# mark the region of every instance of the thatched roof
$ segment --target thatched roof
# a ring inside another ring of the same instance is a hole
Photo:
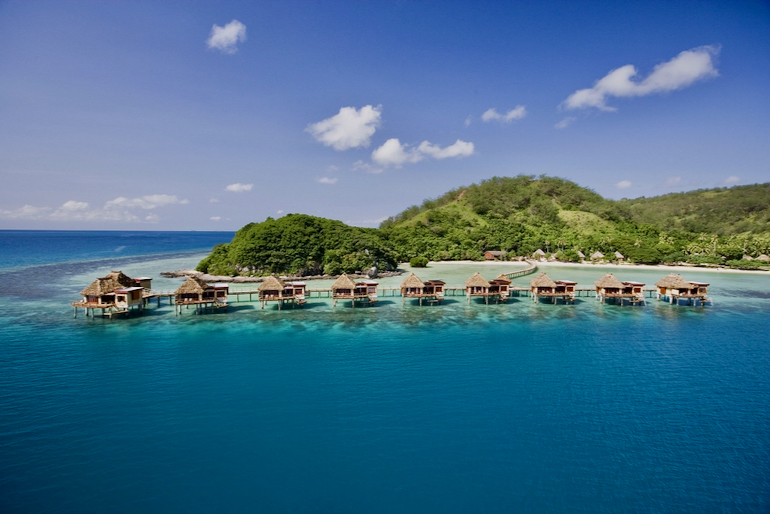
[[[506,283],[511,283],[511,279],[506,275],[504,274],[500,274],[499,276],[494,279],[494,280],[499,281],[508,282]]]
[[[426,285],[412,272],[403,280],[400,287],[403,288],[422,288]]]
[[[346,275],[348,274],[343,274],[332,284],[331,288],[332,290],[341,289],[355,289],[355,282],[351,278]]]
[[[545,256],[546,254],[542,249],[538,249],[532,254],[534,255]]]
[[[586,256],[582,252],[578,250],[577,252],[576,252],[579,257],[579,258],[584,259],[585,259]]]
[[[136,280],[129,277],[120,271],[112,271],[103,278],[110,278],[116,281],[124,287],[134,287],[137,285]]]
[[[625,258],[620,252],[616,251],[615,250],[614,254],[617,259],[625,259]]]
[[[506,255],[507,252],[505,251],[501,251],[489,250],[485,252],[485,254],[489,254],[494,256],[499,257]]]
[[[543,272],[534,279],[529,282],[532,287],[556,287],[556,284],[547,274]]]
[[[101,296],[112,292],[117,289],[124,287],[116,281],[110,278],[100,278],[93,281],[90,285],[80,292],[80,295],[85,296]]]
[[[756,258],[756,260],[766,262],[770,262],[770,257],[767,255],[766,254],[762,254]]]
[[[482,277],[479,272],[476,272],[467,280],[465,282],[466,287],[486,287],[486,288],[490,287],[489,282]]]
[[[603,259],[605,255],[598,251],[597,251],[592,254],[591,253],[590,259]]]
[[[691,283],[682,278],[679,274],[672,273],[655,283],[656,287],[661,287],[677,289],[689,288],[692,287]]]
[[[114,290],[126,287],[133,287],[137,285],[136,281],[127,276],[120,271],[112,271],[104,277],[97,279],[79,293],[83,296],[101,296],[113,292]]]
[[[188,294],[201,294],[207,289],[211,287],[206,283],[197,277],[188,277],[188,279],[175,291],[175,295]]]
[[[612,273],[608,273],[594,283],[596,287],[601,288],[622,288],[623,284],[615,277],[614,277]]]
[[[282,290],[284,287],[284,281],[272,275],[263,280],[263,281],[258,288],[259,291],[270,290]]]

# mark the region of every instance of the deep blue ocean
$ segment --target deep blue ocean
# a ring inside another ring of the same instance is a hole
[[[233,233],[0,231],[0,513],[35,512],[483,513],[770,512],[770,276],[684,273],[686,279],[710,281],[713,307],[679,307],[652,300],[644,307],[605,306],[588,297],[571,305],[534,304],[526,297],[495,306],[450,299],[440,306],[422,306],[383,297],[375,307],[353,309],[313,298],[304,309],[259,310],[258,304],[236,303],[225,313],[178,316],[165,304],[128,319],[74,318],[69,304],[88,283],[112,269],[153,277],[161,290],[177,288],[180,279],[160,279],[159,271],[194,266],[214,244],[229,241]],[[589,285],[606,271],[560,269],[557,275]],[[659,271],[615,273],[652,284],[666,273]],[[424,271],[441,279],[441,266]]]

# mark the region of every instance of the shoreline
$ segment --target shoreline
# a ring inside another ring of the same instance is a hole
[[[577,263],[554,261],[543,262],[537,261],[467,261],[433,261],[429,262],[429,266],[432,264],[453,263],[489,265],[522,265],[528,263],[534,263],[538,266],[551,267],[580,268],[624,269],[635,270],[657,270],[673,272],[682,271],[716,273],[741,274],[770,275],[770,271],[762,270],[742,270],[738,269],[689,266],[661,265],[631,264],[618,264],[604,263],[600,264],[586,263]]]

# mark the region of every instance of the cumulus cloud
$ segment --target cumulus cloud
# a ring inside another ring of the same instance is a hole
[[[339,151],[346,150],[351,148],[366,147],[370,146],[370,139],[380,125],[381,119],[382,106],[367,105],[359,109],[352,107],[342,107],[338,114],[324,120],[309,125],[306,129],[315,139],[326,146],[330,146]]]
[[[237,52],[237,43],[246,41],[246,26],[242,23],[234,19],[223,27],[214,24],[211,31],[210,36],[206,42],[209,49],[215,49],[228,54],[233,54]]]
[[[566,128],[574,122],[578,118],[574,117],[566,117],[560,121],[556,124],[554,126],[555,128],[560,129],[564,129]]]
[[[391,138],[385,142],[382,146],[373,151],[372,156],[372,160],[383,166],[392,166],[399,167],[406,163],[415,163],[420,161],[427,157],[431,157],[435,159],[443,159],[453,157],[458,158],[470,156],[474,153],[474,143],[466,142],[458,139],[455,143],[442,149],[439,145],[434,145],[427,141],[423,141],[419,146],[410,148],[407,144],[403,144],[396,138]]]
[[[160,219],[156,213],[149,213],[142,218],[131,211],[136,209],[149,210],[169,205],[190,203],[185,199],[180,199],[174,195],[158,194],[129,199],[124,197],[119,197],[106,203],[100,208],[93,208],[86,202],[71,200],[54,209],[47,207],[36,207],[28,205],[16,210],[0,210],[0,218],[9,219],[43,220],[58,221],[84,221],[88,222],[99,221],[131,222],[140,221],[155,223]]]
[[[627,189],[631,187],[632,186],[632,182],[627,180],[623,180],[615,184],[616,189]]]
[[[338,179],[339,178],[322,177],[318,179],[317,178],[317,182],[323,184],[327,184],[331,185],[337,183]]]
[[[509,111],[505,114],[499,114],[495,108],[489,109],[482,114],[482,118],[483,122],[498,121],[505,123],[509,123],[515,120],[519,120],[526,116],[526,109],[524,105],[519,105]]]
[[[737,176],[729,176],[729,177],[725,179],[721,184],[727,186],[737,184],[741,179]]]
[[[231,192],[238,192],[236,193],[252,191],[253,184],[248,184],[234,183],[226,186],[225,190]]]
[[[703,46],[684,51],[669,61],[656,65],[651,73],[641,81],[634,80],[638,73],[636,67],[630,64],[613,70],[597,82],[593,87],[576,91],[563,102],[562,106],[568,110],[594,107],[606,111],[613,111],[617,109],[606,104],[609,97],[632,97],[672,91],[687,87],[700,80],[718,76],[718,72],[714,66],[713,57],[718,55],[720,48],[715,46]]]

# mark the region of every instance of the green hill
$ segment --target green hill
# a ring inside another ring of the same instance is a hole
[[[218,245],[197,267],[198,271],[222,275],[250,274],[255,275],[283,274],[314,275],[361,271],[376,266],[381,269],[394,269],[397,265],[396,257],[378,230],[347,226],[343,222],[300,214],[289,214],[277,220],[270,218],[261,223],[251,223],[240,229],[230,243]]]
[[[482,260],[485,250],[505,250],[514,255],[530,255],[539,248],[564,260],[577,260],[577,250],[588,255],[598,250],[609,256],[618,250],[629,261],[640,263],[680,262],[720,264],[725,263],[741,267],[758,266],[756,262],[741,261],[743,255],[770,254],[770,184],[703,190],[613,202],[568,180],[553,177],[520,175],[515,177],[495,177],[467,187],[456,189],[407,209],[383,222],[379,229],[352,228],[342,222],[298,214],[247,225],[237,232],[231,243],[217,246],[197,267],[201,271],[217,274],[266,274],[273,273],[306,275],[360,271],[374,266],[387,270],[418,256],[433,260]]]
[[[516,177],[496,177],[468,187],[454,190],[438,198],[410,208],[384,222],[381,228],[402,261],[420,255],[436,260],[480,258],[485,250],[502,249],[518,255],[528,255],[540,248],[550,253],[563,252],[562,258],[575,259],[577,250],[587,254],[598,250],[606,254],[618,251],[631,261],[644,263],[684,261],[717,263],[741,258],[744,254],[757,255],[770,251],[770,184],[745,186],[618,201],[609,200],[570,181],[554,177],[521,175]]]

